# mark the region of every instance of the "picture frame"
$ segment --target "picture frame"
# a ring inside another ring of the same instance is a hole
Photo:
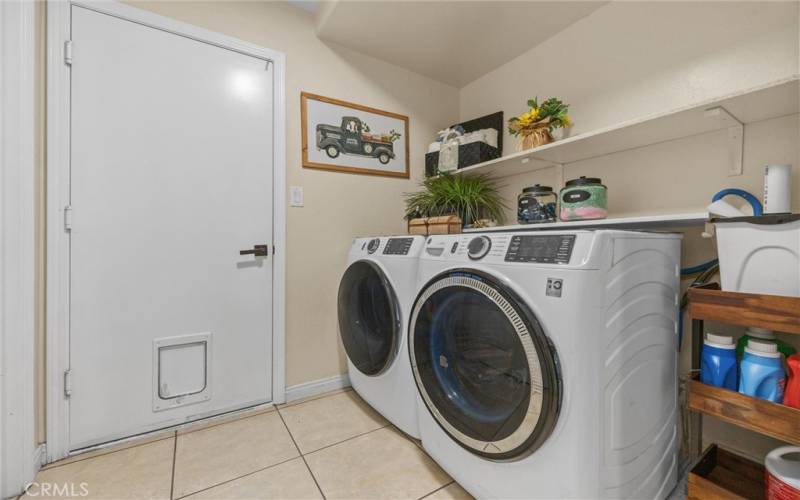
[[[361,174],[402,178],[408,179],[410,175],[409,132],[409,120],[407,116],[349,102],[301,91],[302,166],[306,168]]]

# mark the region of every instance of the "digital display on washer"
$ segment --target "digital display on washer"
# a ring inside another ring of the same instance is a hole
[[[383,251],[383,254],[388,255],[407,255],[413,243],[413,238],[390,238],[387,243]]]
[[[505,258],[506,262],[523,262],[564,264],[569,263],[576,235],[517,235],[512,237]]]

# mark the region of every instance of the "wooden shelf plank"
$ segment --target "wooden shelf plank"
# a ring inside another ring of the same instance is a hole
[[[743,124],[800,113],[800,85],[797,78],[787,78],[763,86],[661,113],[625,122],[609,127],[584,133],[535,148],[519,152],[458,170],[453,173],[459,175],[487,174],[496,179],[550,167],[554,165],[571,163],[678,139],[729,128],[731,124],[724,116],[706,116],[705,111],[717,107],[723,107]]]
[[[720,448],[713,444],[703,453],[700,459],[689,473],[688,482],[688,500],[724,500],[741,499],[758,500],[764,498],[764,466],[760,464]]]
[[[689,389],[688,406],[690,410],[714,417],[737,426],[796,445],[800,445],[800,409],[790,407],[751,397],[732,391],[704,384],[694,379],[689,381]]]
[[[689,316],[696,320],[708,320],[737,325],[765,328],[781,332],[800,334],[800,297],[779,296],[722,291],[707,287],[689,288]]]
[[[708,219],[708,214],[704,212],[692,212],[694,213],[665,214],[646,216],[611,218],[596,220],[527,224],[521,224],[472,229],[465,229],[464,233],[481,232],[503,232],[557,230],[584,229],[589,228],[595,229],[602,228],[627,229],[644,229],[678,227],[701,225]]]

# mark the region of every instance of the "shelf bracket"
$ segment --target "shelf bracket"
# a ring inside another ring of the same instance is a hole
[[[718,120],[727,128],[728,138],[728,176],[738,176],[743,174],[743,154],[744,132],[744,125],[734,116],[722,106],[711,108],[706,110],[704,114],[705,118]]]
[[[555,173],[556,181],[556,186],[555,190],[558,194],[564,186],[564,166],[561,162],[553,165]]]

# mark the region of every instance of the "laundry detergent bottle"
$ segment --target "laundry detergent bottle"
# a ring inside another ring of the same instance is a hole
[[[760,340],[750,339],[747,344],[741,362],[740,371],[739,392],[743,394],[781,404],[783,400],[785,381],[785,374],[782,361],[782,356],[778,349],[776,344]]]
[[[800,408],[800,354],[796,354],[786,358],[786,364],[788,368],[788,378],[785,391],[783,403],[784,405],[796,408]]]
[[[789,344],[781,340],[777,339],[776,334],[772,331],[767,329],[752,327],[748,327],[744,335],[738,340],[736,349],[738,358],[741,359],[748,341],[753,338],[772,342],[777,344],[779,352],[787,358],[797,352],[795,348]]]
[[[708,333],[704,341],[701,357],[701,382],[706,384],[733,390],[737,390],[737,361],[734,342],[732,337],[712,334]]]

